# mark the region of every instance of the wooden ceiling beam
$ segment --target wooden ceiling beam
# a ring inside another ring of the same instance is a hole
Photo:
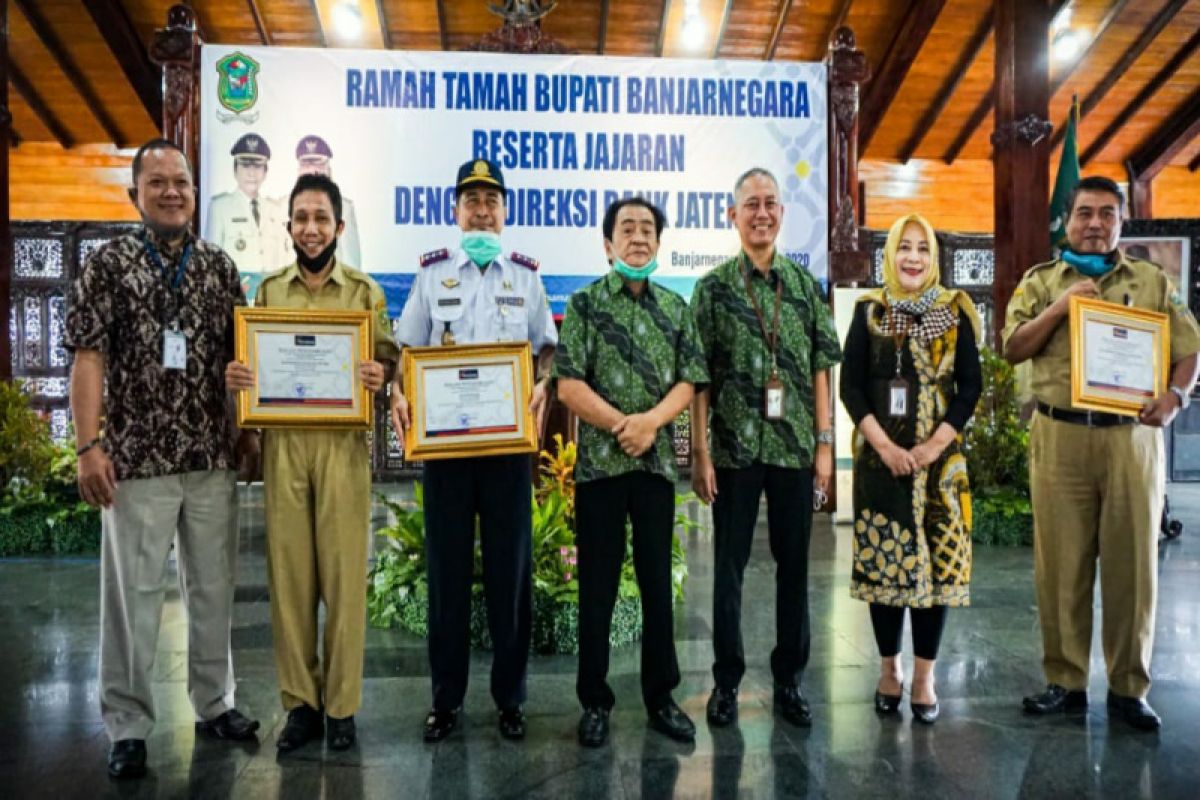
[[[317,0],[310,0],[313,15],[316,21],[317,31],[319,38],[320,46],[324,48],[328,47],[328,40],[322,20],[319,6]]]
[[[1183,105],[1169,115],[1167,119],[1127,161],[1131,171],[1138,181],[1150,181],[1157,175],[1200,134],[1200,88],[1197,88]]]
[[[258,4],[258,0],[247,0],[248,7],[262,44],[268,46],[272,46],[272,39]]]
[[[125,147],[127,142],[91,87],[84,78],[80,69],[37,6],[29,0],[15,0],[15,5],[24,16],[35,34],[54,60],[56,64],[82,99],[85,105],[109,138],[110,142],[119,147]]]
[[[1200,153],[1198,153],[1191,161],[1188,165],[1188,170],[1191,172],[1196,172],[1200,167]]]
[[[379,21],[382,41],[385,49],[393,49],[389,25],[383,0],[375,0],[377,14]]]
[[[8,75],[11,85],[64,149],[68,149],[74,145],[74,139],[46,104],[33,85],[16,64],[10,60],[8,64]]]
[[[943,155],[943,161],[947,164],[953,163],[967,143],[992,110],[995,104],[995,80],[981,99],[964,126]],[[1051,26],[1067,4],[1068,0],[1054,0],[1050,10]]]
[[[667,24],[672,0],[663,0],[663,4],[659,30],[655,50],[655,57],[662,57],[664,50]]]
[[[606,45],[610,0],[602,0],[601,4],[597,50],[596,51],[598,55],[603,55],[606,49]]]
[[[764,55],[764,60],[773,60],[789,13],[793,4],[793,0],[782,0],[778,16]]]
[[[1147,26],[1142,29],[1138,37],[1125,51],[1120,58],[1107,72],[1101,80],[1086,96],[1080,104],[1079,119],[1081,120],[1095,108],[1180,10],[1187,4],[1189,0],[1168,0]],[[1065,124],[1055,132],[1051,142],[1052,150],[1060,144],[1065,135]]]
[[[878,69],[873,71],[873,78],[868,85],[860,110],[858,153],[865,155],[870,142],[882,122],[894,98],[898,95],[910,69],[938,18],[947,0],[913,0],[902,23],[896,32]]]
[[[444,52],[448,50],[448,30],[445,5],[445,0],[437,0],[436,5],[440,43],[441,48]]]
[[[712,58],[720,58],[720,51],[724,40],[731,11],[733,0],[724,0],[724,6],[714,48],[712,52]]]
[[[1051,82],[1050,95],[1052,99],[1062,87],[1070,78],[1078,66],[1087,58],[1102,39],[1109,28],[1120,15],[1128,4],[1129,0],[1116,0],[1109,9],[1086,46],[1071,63],[1060,68]]]
[[[976,28],[947,79],[940,88],[932,104],[919,122],[916,128],[902,147],[899,158],[902,163],[907,163],[912,157],[947,105],[966,74],[980,54],[994,28],[994,17],[990,9]]]
[[[161,70],[151,62],[145,45],[140,38],[120,0],[82,0],[83,4],[99,30],[109,49],[155,126],[161,129],[163,118],[163,79]]]
[[[1079,160],[1081,167],[1092,161],[1107,145],[1123,126],[1139,112],[1142,107],[1178,70],[1200,47],[1200,29],[1197,29],[1190,38],[1122,110],[1087,148]]]

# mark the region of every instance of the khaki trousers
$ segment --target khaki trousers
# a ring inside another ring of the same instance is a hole
[[[371,482],[369,456],[364,433],[340,431],[268,431],[264,436],[264,489],[268,550],[268,574],[275,653],[283,706],[288,711],[303,704],[340,719],[354,714],[361,704],[366,613],[366,584]],[[326,609],[322,657],[317,658],[318,606],[323,601]]]
[[[1165,489],[1165,466],[1161,430],[1133,423],[1099,429],[1052,419],[1038,413],[1032,422],[1030,448],[1030,477],[1035,529],[1035,580],[1044,647],[1044,669],[1048,681],[1072,689],[1087,689],[1093,616],[1093,596],[1097,562],[1100,569],[1102,613],[1102,641],[1110,691],[1122,696],[1145,697],[1149,690],[1157,584],[1157,540]]]
[[[152,678],[166,588],[168,554],[173,539],[176,543],[181,593],[188,620],[188,694],[198,718],[211,719],[233,708],[235,686],[232,666],[230,632],[234,595],[237,540],[237,499],[234,472],[221,470],[192,472],[155,478],[120,481],[111,507],[102,511],[100,677],[100,705],[104,723],[111,740],[145,739],[153,727],[155,716]]]

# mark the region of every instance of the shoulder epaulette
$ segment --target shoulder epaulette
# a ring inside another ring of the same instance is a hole
[[[436,263],[446,260],[451,256],[447,248],[441,248],[423,254],[420,258],[420,266],[424,268]]]
[[[1058,259],[1054,259],[1036,264],[1028,268],[1027,273],[1030,273],[1056,265],[1059,261]]]
[[[536,272],[540,265],[536,259],[514,251],[510,254],[509,259],[514,263]]]

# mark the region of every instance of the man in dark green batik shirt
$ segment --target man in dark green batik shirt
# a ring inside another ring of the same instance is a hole
[[[692,741],[695,731],[692,722],[671,698],[680,678],[673,637],[673,602],[671,580],[675,469],[672,429],[673,421],[708,380],[700,339],[690,310],[681,296],[647,280],[658,264],[656,258],[665,218],[661,210],[639,197],[612,203],[603,221],[605,251],[613,271],[570,297],[552,370],[560,400],[580,418],[578,459],[575,469],[579,596],[579,652],[577,693],[584,710],[577,733],[583,746],[599,746],[605,742],[614,695],[607,682],[610,625],[625,552],[625,520],[631,522],[634,560],[642,602],[643,626],[640,684],[651,727],[677,740]]]
[[[767,492],[769,545],[776,560],[776,646],[771,655],[775,705],[785,719],[795,725],[811,725],[811,712],[798,684],[809,657],[807,578],[812,499],[828,491],[832,473],[832,437],[829,368],[841,360],[841,352],[828,308],[812,275],[776,251],[775,244],[783,214],[777,181],[768,171],[755,167],[739,177],[729,215],[741,238],[741,253],[699,279],[691,303],[703,341],[711,379],[710,389],[697,393],[692,409],[693,486],[703,501],[713,504],[715,563],[714,586],[714,689],[706,709],[709,722],[721,727],[737,717],[737,689],[746,669],[739,623],[743,576],[749,558],[762,492]]]

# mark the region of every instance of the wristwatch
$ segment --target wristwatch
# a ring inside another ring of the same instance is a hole
[[[1169,385],[1169,390],[1177,396],[1180,404],[1180,410],[1186,410],[1189,406],[1191,401],[1190,394],[1180,387],[1173,385]]]
[[[834,434],[832,429],[828,428],[818,432],[816,436],[816,442],[819,444],[823,444],[832,445],[834,442]]]

